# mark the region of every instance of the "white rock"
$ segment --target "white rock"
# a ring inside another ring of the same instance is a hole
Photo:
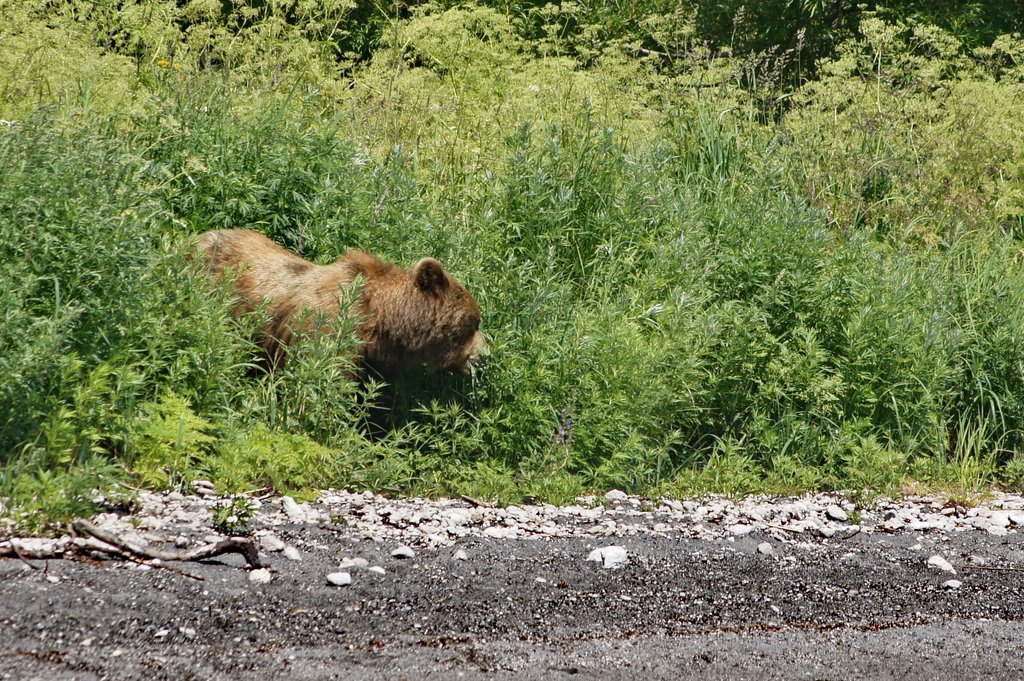
[[[395,558],[402,559],[410,559],[415,557],[415,552],[409,547],[405,545],[401,545],[392,551],[390,555]]]
[[[1002,537],[1008,535],[1009,531],[1006,527],[998,525],[991,525],[987,527],[987,532],[992,535]]]
[[[755,528],[753,526],[744,524],[736,524],[728,527],[727,530],[732,536],[737,537],[744,536],[753,532]]]
[[[270,571],[264,568],[260,568],[252,571],[249,574],[249,581],[256,584],[266,584],[270,582],[272,577]]]
[[[464,561],[468,558],[467,554],[464,550],[460,549],[452,555],[452,560],[460,561]]]
[[[953,574],[957,574],[955,569],[945,558],[940,555],[932,555],[927,562],[928,567],[942,570]]]
[[[960,588],[962,584],[962,582],[953,578],[942,583],[942,587],[949,590],[956,590]]]
[[[301,560],[301,554],[295,547],[291,546],[286,546],[283,550],[283,555],[290,560],[297,561]]]
[[[764,555],[774,555],[774,550],[771,544],[767,542],[762,542],[764,543],[759,544],[757,548],[758,553]]]
[[[833,537],[836,533],[835,529],[827,525],[823,525],[817,529],[820,535],[825,538],[829,538]]]
[[[367,567],[369,563],[367,559],[360,557],[345,557],[339,565],[339,569],[345,569],[354,567],[361,568]]]
[[[260,544],[263,550],[267,552],[280,552],[285,548],[285,544],[280,538],[273,534],[265,534],[260,539]]]
[[[298,504],[291,496],[283,496],[281,499],[282,507],[289,520],[297,523],[306,522],[308,515],[308,506],[305,504]]]
[[[54,584],[58,584],[60,581],[59,577],[52,575],[47,575],[46,580],[50,583]]]
[[[385,568],[381,566],[372,566],[366,569],[368,570],[366,571],[376,574],[382,575],[386,574]]]
[[[997,512],[992,512],[989,518],[991,525],[997,526],[1005,528],[1009,526],[1011,522],[1010,517],[1010,513],[1006,511],[995,511]]]
[[[604,499],[613,505],[616,505],[624,503],[628,501],[629,497],[625,492],[616,489],[612,489],[604,495]]]
[[[825,510],[826,515],[831,519],[840,522],[845,522],[848,518],[847,512],[837,505],[830,505]]]
[[[624,547],[618,546],[608,546],[592,550],[585,559],[590,562],[600,562],[605,569],[613,569],[621,567],[628,563],[628,552]]]
[[[683,504],[679,501],[672,499],[662,499],[660,503],[673,511],[678,512],[684,512],[684,508]]]
[[[349,586],[352,582],[352,578],[349,572],[335,572],[327,574],[326,578],[328,583],[334,586]]]

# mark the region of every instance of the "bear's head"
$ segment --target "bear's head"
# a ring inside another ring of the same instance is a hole
[[[436,370],[451,371],[468,375],[489,351],[485,337],[480,330],[481,314],[477,302],[461,283],[449,274],[435,258],[426,257],[409,270],[391,270],[396,276],[368,277],[364,297],[365,311],[369,322],[363,350],[364,357],[375,369],[387,373],[422,364]]]

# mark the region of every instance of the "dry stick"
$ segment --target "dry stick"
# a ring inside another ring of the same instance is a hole
[[[389,195],[391,188],[389,184],[385,189],[375,206],[370,219],[370,227],[375,226],[379,215]]]
[[[30,568],[34,570],[39,570],[43,568],[33,565],[18,548],[13,538],[9,543],[10,548],[15,555],[19,559]]]
[[[117,555],[121,556],[125,559],[140,565],[167,570],[188,578],[198,581],[205,581],[202,576],[192,574],[180,568],[173,566],[164,564],[157,559],[148,560],[133,555],[116,547],[112,547],[117,551]],[[106,553],[110,552],[112,548],[103,548],[102,551]],[[73,553],[68,556],[77,556]]]
[[[229,553],[237,553],[243,556],[248,565],[253,568],[262,567],[256,547],[251,540],[240,538],[230,538],[188,550],[178,551],[153,549],[140,547],[97,527],[83,519],[76,519],[73,523],[73,527],[121,550],[145,559],[167,561],[196,561]]]
[[[467,495],[460,495],[460,498],[464,501],[474,506],[481,508],[493,508],[494,504],[489,502],[473,498]]]
[[[714,60],[732,57],[734,55],[724,52],[717,52],[704,55],[700,55],[696,52],[686,53],[678,53],[666,52],[637,47],[627,47],[625,51],[645,56],[654,56],[671,59],[705,59]]]

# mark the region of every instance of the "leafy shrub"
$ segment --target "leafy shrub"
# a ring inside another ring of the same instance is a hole
[[[744,66],[701,53],[700,5],[642,3],[629,16],[611,5],[542,7],[435,4],[370,12],[380,21],[351,40],[379,47],[337,68],[363,6],[329,2],[236,4],[136,2],[117,15],[101,3],[34,23],[43,5],[5,7],[15,26],[6,64],[27,74],[24,84],[0,75],[18,121],[0,127],[0,346],[0,488],[27,509],[51,507],[56,514],[85,512],[95,489],[117,481],[177,487],[202,474],[234,493],[265,487],[301,494],[333,484],[399,493],[563,500],[612,486],[644,493],[788,491],[820,486],[897,490],[907,477],[948,485],[1020,484],[1019,450],[1024,419],[1024,283],[1020,268],[1019,39],[1008,35],[979,48],[960,31],[866,14],[813,82],[784,93],[777,124],[750,104],[763,101]],[[309,337],[280,372],[260,372],[254,338],[262,313],[233,320],[229,285],[211,285],[189,251],[195,233],[221,227],[253,227],[313,261],[328,262],[355,246],[408,266],[427,253],[441,259],[479,300],[494,353],[472,380],[412,371],[388,385],[352,382],[353,320],[343,316],[336,334]],[[670,69],[653,64],[674,40],[695,51]],[[47,70],[31,55],[58,53],[64,44],[77,61]],[[805,16],[825,7],[800,2],[789,9]]]

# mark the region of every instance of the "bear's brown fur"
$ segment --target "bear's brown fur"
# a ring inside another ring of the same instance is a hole
[[[365,283],[353,311],[361,317],[356,331],[363,365],[386,376],[421,363],[435,369],[469,373],[488,348],[480,329],[480,310],[472,295],[433,258],[423,258],[412,269],[404,269],[363,251],[351,250],[331,265],[316,265],[282,248],[257,231],[238,229],[206,232],[199,237],[198,250],[205,258],[212,278],[221,279],[227,271],[238,299],[236,314],[248,313],[264,305],[270,320],[263,329],[262,343],[272,367],[280,366],[297,333],[307,331],[317,313],[328,321],[338,316],[340,290],[361,276]]]

